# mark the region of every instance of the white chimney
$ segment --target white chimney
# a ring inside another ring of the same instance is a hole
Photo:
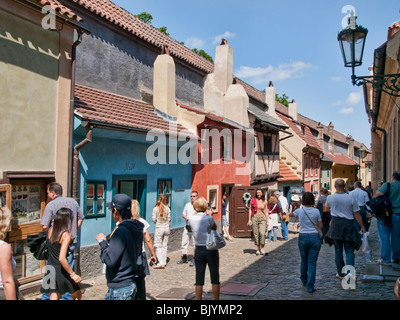
[[[170,56],[169,51],[167,46],[163,46],[162,52],[156,59],[154,63],[153,74],[153,104],[155,108],[171,117],[177,117],[178,109],[176,104],[175,93],[175,66],[173,58]]]
[[[226,40],[222,38],[222,41],[220,45],[216,47],[215,59],[214,66],[214,85],[224,94],[226,93],[233,80],[233,50],[231,46],[229,46]]]
[[[276,89],[273,85],[272,81],[270,81],[268,87],[266,88],[265,101],[265,102],[268,106],[268,112],[269,114],[274,116],[275,114],[276,96]]]
[[[223,112],[225,117],[235,122],[240,124],[245,127],[249,127],[248,106],[249,108],[249,98],[245,90],[242,85],[238,84],[231,84],[228,89],[224,97],[223,104]]]
[[[294,99],[288,106],[288,110],[289,116],[293,118],[293,120],[297,121],[298,119],[298,106]]]

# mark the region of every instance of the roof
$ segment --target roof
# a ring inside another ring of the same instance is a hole
[[[151,25],[141,20],[131,13],[108,0],[65,0],[63,1],[73,2],[81,6],[87,10],[125,30],[137,37],[161,49],[164,45],[168,46],[171,55],[182,60],[191,65],[207,73],[213,72],[214,68],[214,64],[210,61],[201,56]]]
[[[268,124],[269,124],[279,128],[277,129],[284,129],[289,127],[284,123],[275,118],[267,113],[262,111],[258,108],[252,105],[249,105],[248,112],[249,112],[262,122]]]
[[[138,129],[146,132],[153,129],[160,129],[165,132],[170,132],[170,122],[155,113],[155,107],[142,101],[122,96],[96,89],[77,84],[75,86],[75,114],[86,120],[93,121],[112,126],[116,126],[128,128]],[[176,126],[171,126],[171,133],[176,134],[187,129],[179,124]],[[173,129],[176,128],[178,132]]]
[[[214,121],[221,122],[222,122],[224,118],[220,116],[214,114],[203,110],[188,106],[187,105],[179,104],[179,106],[187,110],[194,112],[198,114],[203,115],[207,118]]]
[[[280,159],[279,162],[279,170],[280,176],[277,180],[280,182],[287,181],[301,181],[301,179]]]
[[[318,150],[318,151],[323,152],[322,148],[321,148],[312,134],[312,133],[309,127],[305,125],[295,121],[292,119],[288,117],[281,114],[278,114],[279,117],[293,130],[295,134],[301,138],[308,146]],[[301,129],[298,127],[300,125]]]
[[[57,0],[36,0],[36,2],[43,6],[50,5],[59,15],[64,16],[70,19],[75,20],[79,22],[83,21],[81,17],[80,17],[73,11],[68,7],[62,4]]]
[[[350,158],[342,154],[337,153],[333,154],[329,153],[325,153],[323,154],[334,162],[334,164],[339,165],[354,166],[358,166],[358,163]]]

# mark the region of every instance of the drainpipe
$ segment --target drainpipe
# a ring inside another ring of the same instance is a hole
[[[387,163],[387,131],[379,127],[377,127],[375,120],[373,126],[373,131],[377,130],[382,132],[383,134],[384,139],[383,146],[384,149],[383,154],[383,181],[386,182],[388,181],[386,181],[387,173],[386,175]]]
[[[78,45],[82,42],[83,31],[80,29],[77,30],[78,35],[78,39],[73,43],[72,47],[72,51],[71,74],[71,81],[70,104],[70,117],[69,144],[68,153],[69,151],[69,159],[72,159],[73,155],[72,140],[73,142],[74,119],[74,101],[75,79],[75,75],[76,53],[76,49]],[[71,189],[72,185],[71,180],[73,179],[71,173],[71,166],[69,166],[68,183],[69,187],[67,188],[68,192],[68,196],[71,196]]]
[[[79,204],[78,193],[79,168],[79,150],[91,142],[92,142],[92,138],[93,126],[87,123],[82,123],[86,129],[86,137],[79,143],[74,147],[73,152],[73,197]],[[81,274],[80,265],[80,246],[76,246],[74,254],[74,271],[79,274]]]

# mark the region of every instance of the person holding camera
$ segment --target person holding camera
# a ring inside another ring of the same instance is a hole
[[[196,212],[193,207],[193,202],[198,196],[198,192],[193,190],[191,193],[191,201],[185,205],[182,215],[186,222],[186,225],[183,231],[182,237],[181,248],[182,255],[181,260],[178,261],[177,264],[183,264],[188,262],[187,256],[189,244],[192,243],[193,246],[193,236],[191,228],[188,222],[189,218],[193,216]],[[194,266],[194,264],[193,259],[190,263],[190,266]]]

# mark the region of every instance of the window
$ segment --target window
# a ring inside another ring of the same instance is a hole
[[[106,184],[104,181],[100,182],[94,181],[85,181],[85,198],[84,211],[85,217],[94,217],[105,216],[105,194]]]
[[[263,152],[266,153],[271,153],[273,152],[272,147],[272,136],[264,136],[264,145]]]
[[[308,177],[308,157],[306,154],[305,159],[305,177]]]
[[[218,210],[218,201],[219,197],[218,194],[219,186],[217,185],[209,185],[211,186],[207,186],[207,200],[214,212],[217,212]]]
[[[157,196],[157,200],[158,199],[160,195],[165,195],[167,198],[167,204],[170,208],[171,206],[172,179],[166,179],[160,180],[162,179],[158,180]]]

